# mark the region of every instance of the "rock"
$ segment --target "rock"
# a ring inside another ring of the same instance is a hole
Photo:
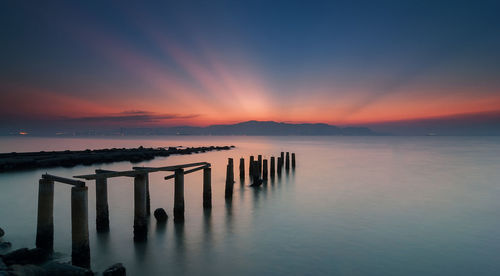
[[[1,257],[0,260],[0,272],[3,271],[7,270],[7,266],[3,261]]]
[[[3,237],[5,233],[5,232],[1,227],[0,229],[0,237]]]
[[[124,266],[120,263],[117,263],[108,268],[103,272],[103,276],[122,276],[126,275],[126,270]]]
[[[49,275],[42,267],[30,264],[26,265],[20,265],[16,264],[16,265],[9,266],[10,270],[8,275],[12,275],[12,276],[16,275],[23,276],[29,275],[32,276],[36,276]]]
[[[0,242],[0,250],[2,250],[7,249],[11,247],[11,243],[9,242]]]
[[[18,264],[36,264],[41,263],[45,261],[49,258],[50,254],[48,251],[38,248],[30,249],[24,248],[19,249],[4,255],[3,260],[7,265]]]
[[[158,223],[162,223],[167,221],[168,217],[167,213],[166,212],[163,208],[157,208],[154,212],[154,216],[156,219]]]
[[[43,265],[42,267],[47,273],[47,275],[56,276],[67,276],[65,275],[72,276],[81,276],[94,275],[94,274],[91,270],[75,266],[69,264],[54,262],[50,262],[48,263]]]

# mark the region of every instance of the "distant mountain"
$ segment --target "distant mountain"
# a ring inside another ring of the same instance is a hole
[[[318,135],[381,135],[365,127],[347,127],[343,128],[326,124],[293,124],[270,121],[248,121],[235,124],[223,125],[213,125],[206,127],[198,127],[186,126],[151,129],[123,129],[125,135],[139,135],[143,134],[164,135],[250,135],[274,136],[283,135],[309,135],[313,136]]]

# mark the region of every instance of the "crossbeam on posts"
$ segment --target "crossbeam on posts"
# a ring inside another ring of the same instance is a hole
[[[79,178],[89,180],[94,180],[98,178],[107,178],[116,177],[129,176],[134,177],[141,174],[162,171],[174,171],[178,169],[181,169],[210,164],[206,162],[199,162],[197,163],[192,163],[179,165],[160,167],[156,168],[146,167],[133,167],[134,170],[115,172],[109,172],[96,174],[82,175],[74,176],[75,178]]]
[[[199,167],[184,171],[184,174],[187,174],[198,171],[199,170],[205,169],[206,168],[210,168],[210,164],[206,165],[204,165]],[[163,179],[167,180],[175,178],[175,174],[167,176]]]
[[[51,181],[58,182],[75,186],[79,187],[83,187],[85,186],[85,182],[68,178],[61,177],[48,174],[43,174],[42,176],[42,180],[43,179]]]

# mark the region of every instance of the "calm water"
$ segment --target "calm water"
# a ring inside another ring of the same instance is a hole
[[[133,209],[133,181],[129,178],[116,178],[109,180],[110,234],[97,234],[95,230],[95,185],[89,181],[89,224],[92,269],[99,271],[116,262],[123,262],[130,275],[232,275],[499,275],[500,268],[500,137],[191,137],[176,137],[113,139],[55,139],[24,138],[0,138],[0,152],[148,146],[173,146],[236,145],[234,150],[154,159],[139,165],[156,166],[201,161],[212,162],[213,211],[205,215],[202,210],[202,172],[185,176],[186,221],[183,225],[173,224],[173,180],[162,180],[166,173],[154,173],[150,179],[152,209],[162,207],[166,209],[170,217],[165,228],[157,227],[154,218],[150,219],[148,243],[136,244],[132,241]],[[35,242],[37,191],[38,178],[45,172],[63,176],[91,173],[95,169],[127,170],[132,166],[128,161],[98,166],[82,166],[0,174],[0,226],[6,230],[6,238],[16,247],[33,247]],[[226,205],[224,199],[225,166],[229,157],[235,158],[237,169],[240,157],[261,154],[267,158],[282,151],[292,151],[297,153],[297,170],[257,190],[237,181],[232,204]],[[60,183],[55,190],[55,250],[61,253],[62,259],[69,259],[71,248],[70,217],[70,188]]]

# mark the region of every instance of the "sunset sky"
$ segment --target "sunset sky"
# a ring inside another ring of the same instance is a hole
[[[136,4],[120,1],[0,1],[1,40],[0,49],[0,126],[22,128],[37,125],[74,125],[143,126],[195,125],[201,126],[250,120],[270,120],[296,123],[303,122],[317,122],[341,125],[359,125],[393,121],[480,114],[497,114],[500,109],[500,1],[265,1],[164,1]]]

